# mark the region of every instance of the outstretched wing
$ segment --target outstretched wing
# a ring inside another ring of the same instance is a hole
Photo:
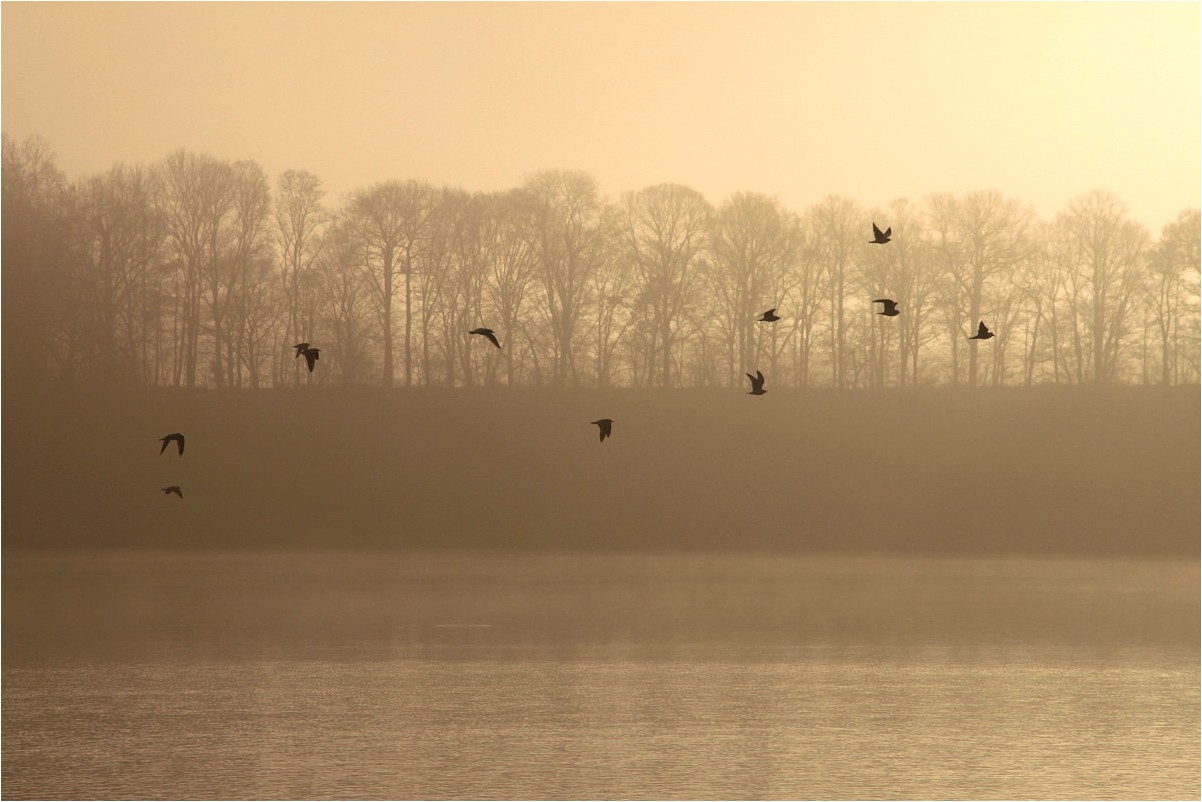
[[[979,337],[981,337],[990,332],[989,330],[984,322],[980,320],[977,335]]]
[[[891,237],[891,227],[888,227],[884,233],[885,238]]]
[[[881,231],[876,225],[874,221],[872,224],[873,233],[875,238],[879,239],[885,236]]]
[[[497,338],[493,332],[489,331],[485,335],[490,342],[499,349],[501,348],[500,344]]]
[[[160,451],[160,456],[164,452],[170,441],[170,437],[164,437],[160,439],[162,443]]]
[[[177,440],[179,454],[181,457],[184,452],[185,444],[185,438],[182,434],[176,435],[176,442]]]
[[[316,360],[318,359],[318,353],[311,349],[309,349],[304,352],[306,359],[309,371],[313,372]]]

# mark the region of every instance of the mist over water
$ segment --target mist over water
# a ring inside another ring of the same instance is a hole
[[[1196,387],[806,392],[773,386],[762,398],[731,390],[423,390],[125,391],[87,387],[34,392],[4,387],[3,794],[10,799],[470,798],[1178,798],[1199,796],[1198,392]],[[158,453],[162,435],[185,432],[187,454]],[[591,420],[614,418],[613,436],[600,443]]]
[[[1187,387],[884,392],[532,391],[6,392],[5,487],[3,586],[3,790],[6,798],[1179,798],[1199,795],[1198,389]],[[186,454],[159,453],[161,436],[184,431]],[[597,418],[614,418],[613,437],[598,443]],[[161,494],[167,484],[183,486],[184,499]]]
[[[4,564],[4,790],[7,798],[1177,798],[1198,795],[1198,565],[1190,560],[695,554],[620,555],[474,552],[177,553],[126,551],[7,554]]]

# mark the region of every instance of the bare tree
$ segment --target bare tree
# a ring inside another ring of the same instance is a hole
[[[276,345],[277,354],[275,382],[283,382],[288,375],[297,376],[297,371],[286,369],[290,362],[296,364],[295,358],[286,355],[291,343],[317,337],[312,328],[314,321],[303,314],[308,305],[302,293],[313,287],[314,282],[301,280],[311,272],[324,243],[324,236],[334,217],[323,205],[324,192],[320,178],[305,171],[287,170],[278,178],[275,202],[276,231],[280,262],[280,278],[287,307],[281,339]]]
[[[1182,210],[1175,221],[1165,226],[1148,262],[1148,271],[1145,293],[1159,347],[1159,382],[1165,385],[1182,381],[1185,357],[1194,355],[1193,364],[1197,365],[1198,319],[1198,288],[1202,259],[1200,255],[1200,219],[1199,210]]]
[[[576,339],[591,277],[601,266],[600,219],[601,203],[595,178],[583,172],[543,171],[529,178],[522,187],[528,215],[527,235],[534,255],[542,302],[554,351],[554,370],[552,379],[557,385],[575,384],[578,379],[574,353]]]
[[[270,190],[266,175],[256,162],[234,162],[231,176],[233,203],[227,230],[226,278],[230,320],[225,365],[226,375],[224,383],[229,386],[242,386],[244,368],[253,386],[259,386],[262,380],[262,360],[270,347],[261,339],[273,326],[273,305],[267,302],[268,289],[264,284],[274,270],[274,255],[269,227],[270,209]]]
[[[831,368],[831,382],[834,387],[846,387],[849,383],[849,352],[847,343],[848,331],[846,312],[848,285],[857,258],[862,257],[866,242],[864,210],[856,202],[840,197],[829,197],[812,208],[809,213],[811,237],[810,252],[825,276],[824,283],[827,292],[829,321],[828,325]]]
[[[484,289],[488,305],[507,341],[502,353],[506,368],[506,384],[513,385],[517,379],[515,372],[515,355],[529,351],[530,337],[524,333],[524,320],[536,267],[534,244],[526,232],[525,216],[527,212],[520,189],[489,197],[490,214],[485,218],[490,228],[484,239],[489,252],[486,256],[489,266]]]
[[[410,387],[412,383],[412,280],[428,238],[428,223],[433,207],[434,189],[427,184],[414,181],[401,182],[394,181],[376,185],[352,194],[347,215],[367,247],[364,268],[370,278],[382,331],[383,351],[383,386],[391,387],[394,380],[393,347],[393,315],[394,281],[397,274],[405,276],[404,384]]]
[[[447,385],[453,385],[459,376],[456,365],[462,364],[461,378],[469,387],[477,384],[477,367],[483,364],[484,384],[494,383],[500,353],[490,345],[487,349],[479,348],[480,343],[468,334],[468,330],[481,326],[487,327],[492,312],[485,310],[485,286],[491,253],[487,239],[495,232],[491,221],[493,205],[487,196],[444,189],[435,225],[436,250],[445,251],[438,296],[439,317],[441,321],[442,350],[445,355],[445,374]]]
[[[650,349],[658,361],[658,381],[663,386],[671,386],[672,351],[678,337],[684,310],[695,299],[698,288],[697,265],[705,250],[712,209],[699,192],[677,184],[660,184],[640,191],[625,194],[618,205],[615,223],[625,255],[634,269],[637,282],[638,306],[645,311],[647,327],[651,337]]]
[[[200,335],[202,328],[201,305],[207,291],[209,330],[212,334],[213,378],[219,383],[223,380],[222,358],[224,347],[225,302],[228,284],[222,250],[222,225],[234,205],[233,173],[232,166],[207,155],[199,155],[180,150],[168,155],[161,172],[165,186],[161,208],[168,234],[167,240],[182,273],[182,329],[179,333],[180,354],[176,362],[174,381],[189,387],[195,386],[200,358]]]
[[[136,378],[145,382],[150,380],[150,337],[158,320],[148,320],[146,312],[157,307],[150,295],[158,291],[153,272],[161,257],[164,229],[156,208],[157,187],[152,174],[142,168],[117,165],[106,173],[83,180],[76,186],[76,238],[82,256],[85,260],[92,305],[96,315],[94,364],[104,375]]]
[[[45,141],[36,136],[19,143],[4,133],[3,144],[1,236],[3,296],[6,300],[3,318],[3,333],[6,349],[3,369],[5,378],[38,385],[49,379],[52,363],[58,361],[53,352],[56,333],[70,327],[74,311],[70,306],[73,256],[70,251],[67,179],[54,163],[54,155]]]
[[[337,353],[338,359],[323,364],[323,378],[328,372],[344,385],[357,385],[374,378],[378,371],[379,362],[373,362],[374,348],[381,344],[381,338],[372,334],[373,287],[362,266],[371,258],[371,246],[351,222],[343,220],[332,223],[325,235],[322,249],[315,257],[313,274],[318,282],[313,292],[304,294],[319,300],[316,311],[316,321],[329,337],[327,352]],[[315,375],[306,371],[311,382]]]
[[[1064,275],[1075,352],[1078,381],[1089,379],[1100,384],[1115,381],[1123,341],[1128,332],[1128,319],[1137,288],[1149,238],[1142,226],[1125,219],[1126,209],[1120,201],[1108,192],[1097,190],[1076,199],[1057,218],[1054,232],[1057,269]]]
[[[1030,208],[995,191],[972,192],[959,199],[946,195],[932,195],[928,203],[933,248],[950,286],[941,297],[952,350],[953,382],[959,379],[959,351],[962,344],[968,345],[967,379],[970,386],[977,385],[979,340],[966,340],[982,317],[987,282],[1005,281],[1013,270],[1031,254],[1034,213]]]
[[[628,247],[623,245],[622,227],[616,207],[611,207],[606,213],[600,240],[604,268],[593,272],[589,279],[585,305],[590,311],[587,328],[593,357],[595,382],[599,387],[609,387],[617,381],[619,372],[618,354],[624,344],[629,345],[628,333],[638,318],[629,300],[636,294],[636,281],[632,255]],[[640,384],[636,373],[632,383]],[[671,357],[669,353],[669,371]]]

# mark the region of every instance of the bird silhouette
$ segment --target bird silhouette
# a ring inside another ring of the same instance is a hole
[[[748,394],[759,395],[765,394],[767,392],[763,388],[766,379],[758,369],[756,375],[746,374],[751,381],[752,387]]]
[[[869,244],[884,244],[890,242],[891,234],[891,227],[887,228],[883,233],[876,225],[874,221],[871,228],[873,228],[874,240],[869,241]]]
[[[600,441],[602,442],[611,435],[612,429],[613,419],[604,418],[590,422],[599,427]]]
[[[313,372],[317,360],[318,360],[321,349],[312,347],[306,347],[302,353],[305,356],[309,371]]]
[[[310,344],[307,342],[303,342],[296,344],[292,347],[296,349],[296,354],[294,358],[298,358],[303,355],[306,350],[308,349]]]
[[[888,316],[895,316],[899,314],[898,306],[897,302],[891,299],[884,298],[882,299],[875,299],[872,303],[882,303],[884,306],[882,311],[876,313],[878,314]]]
[[[774,322],[782,318],[775,314],[777,308],[771,308],[762,314],[758,319],[758,321],[767,322]]]
[[[990,331],[984,322],[980,320],[977,335],[968,337],[969,340],[986,340],[994,337],[996,335],[991,331]]]
[[[161,455],[172,441],[176,442],[178,449],[178,454],[182,456],[185,446],[185,438],[183,434],[177,432],[161,437],[162,444],[160,452]]]
[[[481,335],[487,338],[495,346],[500,350],[501,346],[492,329],[481,327],[477,328],[469,331],[469,334]]]
[[[163,487],[162,490],[164,494],[173,494],[177,495],[181,499],[183,499],[183,495],[182,490],[180,486],[174,485],[173,486]]]

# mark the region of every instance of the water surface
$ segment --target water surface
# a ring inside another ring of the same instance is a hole
[[[789,555],[612,555],[344,552],[234,554],[126,551],[103,553],[7,553],[4,560],[3,792],[6,798],[1197,798],[1199,794],[1199,570],[1189,561]]]

